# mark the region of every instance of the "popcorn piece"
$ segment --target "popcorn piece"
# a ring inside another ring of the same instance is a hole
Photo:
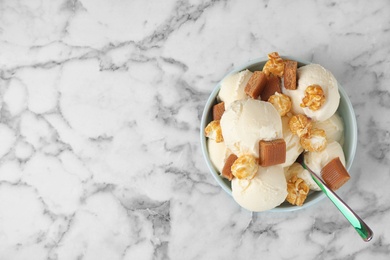
[[[250,155],[245,155],[241,156],[236,160],[235,161],[231,167],[232,174],[237,178],[240,179],[252,179],[255,175],[257,173],[258,169],[259,168],[257,159],[254,156]]]
[[[321,108],[325,101],[325,96],[322,88],[318,85],[311,85],[306,88],[305,92],[305,96],[302,100],[302,103],[299,105],[302,107],[307,107],[312,110],[315,111]]]
[[[268,76],[271,74],[276,75],[274,76],[282,77],[284,72],[284,67],[285,65],[283,60],[279,55],[277,52],[273,52],[267,55],[269,59],[265,64],[263,68],[263,72]]]
[[[220,124],[220,120],[215,120],[213,121],[212,121],[206,126],[205,131],[205,136],[216,141],[218,143],[223,142],[222,130]]]
[[[308,185],[300,178],[299,178],[295,175],[294,174],[290,180],[289,180],[287,184],[287,188],[288,194],[286,200],[293,205],[302,206],[307,197],[309,190],[310,190]]]
[[[225,107],[224,102],[221,102],[213,106],[213,120],[220,120],[225,110]]]
[[[222,176],[231,181],[234,177],[232,173],[231,166],[232,168],[233,163],[237,160],[237,156],[234,154],[230,154],[228,158],[226,160],[224,166],[222,170]]]
[[[297,62],[295,61],[285,61],[284,72],[283,79],[284,77],[284,85],[286,89],[295,90],[297,87]]]
[[[284,163],[286,159],[286,142],[282,139],[275,139],[277,140],[267,141],[261,140],[259,143],[259,164],[264,167]]]
[[[249,96],[255,99],[259,98],[258,97],[261,93],[266,85],[267,81],[267,76],[261,71],[255,71],[252,75],[247,84],[245,88],[245,93]]]
[[[321,173],[322,177],[329,187],[330,189],[335,190],[339,189],[339,188],[347,182],[350,178],[350,176],[338,157],[331,161],[322,169]]]
[[[276,93],[282,93],[281,88],[281,82],[279,77],[273,75],[269,75],[267,83],[264,89],[260,95],[261,96],[261,100],[266,101],[268,101],[270,97]]]
[[[301,144],[304,149],[308,151],[314,152],[318,152],[323,151],[326,147],[327,143],[326,134],[324,130],[315,128],[316,129],[311,129],[308,133],[301,136],[300,141]]]
[[[292,104],[290,99],[289,96],[283,94],[277,93],[274,94],[276,95],[272,95],[268,100],[271,104],[272,103],[281,116],[285,116],[291,109]]]
[[[291,131],[293,134],[297,134],[300,137],[310,132],[312,126],[311,119],[310,119],[304,115],[300,114],[299,114],[291,117],[291,118],[289,121],[289,127]]]

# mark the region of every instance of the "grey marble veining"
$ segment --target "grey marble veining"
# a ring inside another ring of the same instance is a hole
[[[387,189],[390,178],[390,4],[386,1],[204,1],[196,0],[174,1],[106,1],[76,0],[54,1],[6,1],[0,3],[0,259],[301,259],[387,259],[390,254],[390,194]],[[329,201],[325,200],[309,208],[290,213],[250,213],[240,208],[218,185],[208,172],[200,150],[199,135],[201,113],[208,97],[216,83],[230,70],[252,59],[263,56],[273,51],[321,64],[332,72],[347,92],[355,109],[359,130],[358,149],[351,172],[352,179],[337,193],[375,230],[374,240],[365,244]]]

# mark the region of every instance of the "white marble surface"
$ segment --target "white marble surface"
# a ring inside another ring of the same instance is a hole
[[[127,1],[77,0],[59,1],[41,0],[23,1],[1,0],[0,8],[0,259],[269,259],[388,259],[390,252],[390,194],[388,190],[390,178],[390,5],[388,1],[174,1]],[[199,133],[200,116],[207,98],[216,83],[232,68],[273,51],[322,64],[333,72],[350,97],[356,112],[359,129],[359,145],[351,174],[353,179],[338,192],[365,220],[376,233],[372,242],[364,243],[329,201],[325,200],[310,208],[291,213],[264,213],[252,214],[240,208],[217,184],[208,172],[200,150]]]

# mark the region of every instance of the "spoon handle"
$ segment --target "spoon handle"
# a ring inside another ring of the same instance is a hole
[[[368,226],[349,206],[335,193],[326,185],[322,179],[318,177],[318,175],[311,170],[305,165],[307,170],[310,172],[313,179],[321,189],[339,210],[352,225],[361,237],[363,240],[367,242],[371,240],[373,236],[373,232]]]

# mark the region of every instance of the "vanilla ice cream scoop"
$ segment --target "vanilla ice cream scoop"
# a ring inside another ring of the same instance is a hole
[[[218,98],[225,103],[225,109],[228,109],[232,102],[243,99],[247,98],[247,96],[245,92],[245,87],[246,85],[253,73],[249,70],[245,70],[238,73],[233,74],[229,75],[224,79],[223,79],[221,83],[221,87],[218,96]]]
[[[258,158],[259,156],[259,140],[271,140],[283,138],[281,117],[277,111],[271,103],[252,99],[234,101],[224,113],[220,122],[225,144],[228,149],[238,156],[246,154],[250,154]]]
[[[254,178],[250,180],[234,178],[232,181],[232,193],[233,197],[238,204],[247,210],[256,212],[269,210],[278,206],[285,201],[287,194],[287,183],[284,174],[283,168],[280,166],[271,166],[269,167],[260,167]]]
[[[345,167],[345,158],[343,150],[341,146],[338,142],[334,141],[335,142],[328,143],[326,147],[323,151],[319,152],[307,152],[304,156],[305,162],[310,169],[319,175],[321,172],[322,168],[332,160],[338,156],[341,162]]]
[[[296,135],[292,133],[289,126],[289,122],[290,118],[286,116],[284,116],[280,119],[282,120],[283,136],[284,139],[286,143],[286,158],[285,162],[280,166],[285,167],[287,167],[293,164],[298,157],[303,151],[303,149],[300,143],[300,138]]]
[[[330,118],[336,111],[339,105],[340,99],[340,95],[338,91],[338,86],[337,81],[330,71],[317,64],[310,64],[305,66],[300,67],[297,71],[298,77],[298,85],[296,90],[290,90],[283,87],[283,93],[291,97],[292,103],[292,110],[294,114],[304,114],[309,117],[316,121],[324,121]],[[308,107],[301,107],[302,100],[305,96],[305,91],[307,87],[312,85],[317,85],[321,86],[325,96],[325,101],[322,105],[318,110],[312,110]]]
[[[313,122],[313,128],[317,128],[322,129],[325,131],[328,143],[335,141],[339,142],[342,146],[344,142],[344,137],[343,133],[344,129],[343,122],[340,116],[336,113],[328,119],[324,121],[317,121]]]
[[[229,154],[230,154],[226,147],[225,143],[223,142],[217,143],[215,140],[208,138],[207,143],[210,159],[215,168],[221,173],[225,163],[225,161]]]

